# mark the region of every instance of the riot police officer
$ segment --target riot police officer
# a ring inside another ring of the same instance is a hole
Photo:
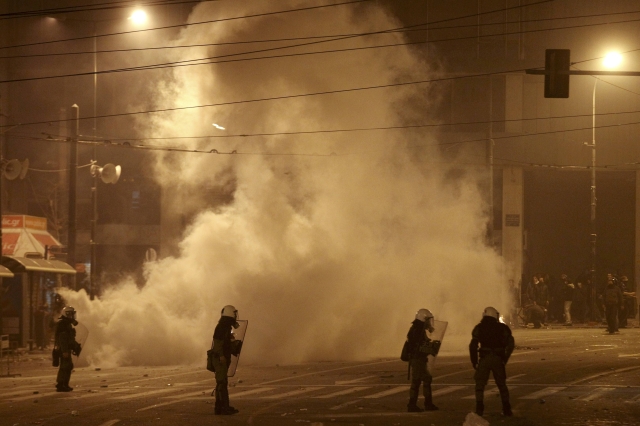
[[[511,416],[512,414],[509,398],[509,393],[506,384],[506,371],[505,367],[515,347],[515,343],[510,329],[506,324],[499,322],[499,312],[494,307],[486,307],[481,322],[475,326],[472,332],[472,339],[469,345],[470,358],[475,372],[474,378],[475,382],[476,414],[482,416],[484,411],[484,390],[491,371],[501,396],[503,412],[504,416]]]
[[[425,331],[434,332],[433,315],[428,309],[423,308],[417,311],[415,318],[407,335],[407,339],[409,355],[409,365],[411,372],[411,381],[409,402],[407,406],[408,412],[417,412],[438,410],[438,407],[433,404],[431,388],[432,377],[427,368],[428,357],[429,353],[434,355],[438,352],[433,347],[430,340]],[[424,410],[417,405],[417,401],[421,384],[423,385],[423,393],[425,401],[425,408]]]
[[[228,381],[228,369],[231,362],[234,341],[232,333],[232,328],[237,328],[238,311],[233,305],[225,305],[222,310],[220,319],[215,329],[213,339],[213,363],[215,371],[216,386],[215,391],[215,409],[214,414],[219,415],[231,415],[240,412],[229,404]]]
[[[74,390],[69,385],[70,377],[74,367],[71,355],[79,356],[81,351],[81,346],[76,340],[76,331],[74,327],[78,325],[76,318],[76,312],[73,307],[69,306],[63,308],[61,316],[56,324],[55,335],[55,347],[54,349],[59,357],[59,368],[57,376],[56,392],[68,392]]]

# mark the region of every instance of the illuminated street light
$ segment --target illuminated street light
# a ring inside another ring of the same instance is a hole
[[[128,19],[135,23],[136,25],[140,25],[145,23],[146,22],[148,18],[146,12],[140,9],[137,10],[136,9]]]
[[[604,66],[608,68],[617,68],[622,62],[623,58],[621,54],[617,52],[609,52],[605,57],[603,61]]]
[[[591,174],[591,211],[590,218],[591,240],[591,288],[592,312],[596,313],[593,319],[598,319],[597,314],[598,310],[596,298],[597,279],[596,276],[596,262],[597,258],[596,254],[597,240],[596,217],[596,206],[597,202],[596,191],[596,90],[598,79],[596,76],[593,89],[592,114],[592,144],[585,143],[585,145],[590,146],[592,151]],[[622,55],[616,52],[613,52],[606,55],[603,62],[606,67],[610,68],[614,68],[620,65],[622,61]]]

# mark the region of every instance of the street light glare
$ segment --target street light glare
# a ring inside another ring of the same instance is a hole
[[[137,25],[144,24],[147,20],[147,15],[145,11],[141,10],[135,10],[129,18],[133,23]]]
[[[616,52],[609,52],[605,57],[603,61],[604,65],[608,68],[615,68],[619,66],[622,62],[622,56],[620,53]]]

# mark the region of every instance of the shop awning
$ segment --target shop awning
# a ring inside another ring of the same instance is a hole
[[[38,253],[44,257],[46,253],[46,247],[62,247],[61,243],[54,238],[47,230],[47,222],[45,218],[36,217],[24,215],[8,215],[2,217],[2,255],[17,257],[25,257],[27,253]]]
[[[5,267],[0,265],[0,278],[9,278],[14,277],[14,275],[9,269]]]
[[[11,272],[18,273],[35,271],[39,272],[43,272],[63,274],[76,274],[76,270],[64,262],[57,260],[53,260],[29,258],[9,256],[2,256],[2,266],[8,268]]]

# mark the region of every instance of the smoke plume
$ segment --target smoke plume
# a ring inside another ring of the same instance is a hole
[[[430,99],[429,85],[398,85],[385,88],[235,104],[152,115],[139,120],[139,132],[156,137],[275,133],[279,136],[174,140],[167,145],[218,150],[218,154],[159,153],[156,166],[165,194],[163,216],[190,219],[179,244],[178,253],[145,265],[146,284],[139,288],[132,280],[112,284],[99,300],[89,301],[85,293],[65,293],[91,332],[84,354],[93,365],[152,365],[202,362],[223,305],[232,304],[249,323],[242,363],[287,363],[322,360],[398,357],[409,326],[419,308],[429,308],[438,320],[450,322],[442,351],[460,351],[469,336],[485,305],[505,309],[507,301],[500,257],[484,245],[486,206],[478,188],[480,177],[468,172],[449,174],[455,164],[445,163],[434,148],[438,141],[433,134],[405,130],[286,134],[304,131],[398,126],[428,111],[411,109],[409,99]],[[145,103],[167,108],[260,99],[391,84],[429,78],[429,61],[406,46],[363,49],[374,45],[403,43],[399,32],[226,58],[233,59],[354,48],[350,51],[182,67],[146,80],[150,95]],[[365,6],[340,6],[186,27],[172,43],[178,45],[360,33],[399,27],[403,25],[373,4]],[[272,2],[204,2],[193,9],[190,23],[266,12],[276,8]],[[176,50],[157,61],[190,59],[303,43],[312,39]],[[302,2],[276,2],[280,9],[300,7]]]

